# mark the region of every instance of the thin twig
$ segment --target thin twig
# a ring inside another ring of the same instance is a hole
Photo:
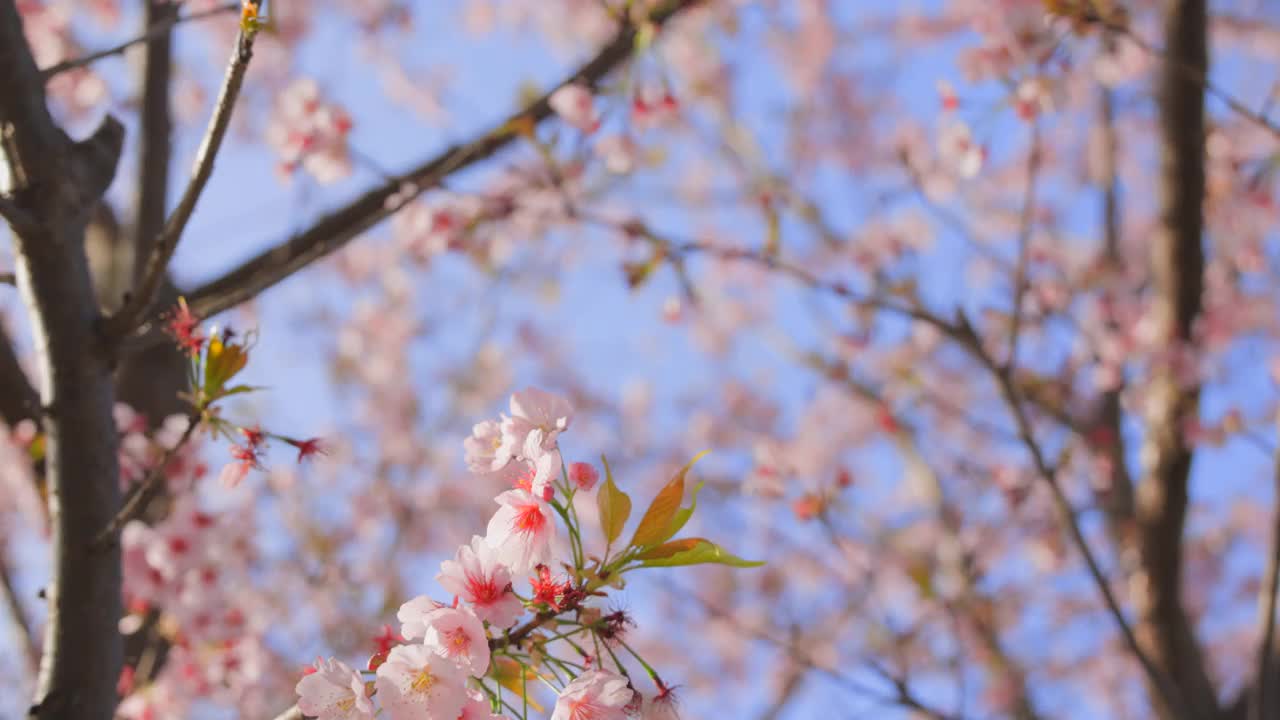
[[[156,242],[138,286],[119,311],[107,321],[107,333],[117,339],[129,333],[148,309],[165,276],[166,270],[185,228],[206,185],[212,174],[215,160],[225,135],[252,56],[253,46],[258,30],[251,26],[246,26],[241,29],[209,124],[196,158],[191,180]]]
[[[47,80],[60,73],[86,66],[106,57],[122,54],[130,48],[153,40],[162,36],[178,24],[190,21],[196,21],[235,11],[240,7],[240,2],[236,0],[209,9],[173,18],[153,24],[143,34],[115,46],[80,57],[62,61],[41,71],[41,75]]]
[[[369,190],[343,207],[325,214],[307,229],[262,252],[228,272],[186,293],[192,311],[202,317],[209,317],[250,299],[339,248],[397,211],[420,194],[438,186],[450,175],[489,158],[524,137],[519,129],[532,127],[553,115],[548,93],[468,142],[452,146],[418,166]],[[625,23],[593,58],[558,83],[554,89],[576,82],[594,86],[634,54],[638,26]],[[699,4],[703,0],[669,0],[648,14],[649,22],[660,26],[683,11]]]
[[[1014,292],[1007,365],[1012,368],[1016,365],[1025,301],[1025,294],[1029,291],[1028,278],[1029,253],[1036,209],[1036,183],[1039,172],[1040,150],[1040,140],[1039,123],[1033,119],[1031,126],[1031,138],[1026,163],[1026,183],[1020,217],[1017,242],[1018,252],[1015,270],[1013,292]]]
[[[961,333],[957,338],[993,376],[1002,395],[1013,416],[1018,432],[1038,474],[1049,487],[1055,507],[1073,542],[1083,557],[1091,578],[1130,651],[1136,658],[1166,706],[1178,712],[1186,706],[1181,703],[1181,693],[1159,670],[1142,649],[1114,593],[1081,529],[1070,502],[1061,486],[1055,468],[1049,464],[1035,435],[1016,386],[1007,368],[997,364],[970,323],[961,315]]]
[[[197,413],[192,413],[187,416],[188,423],[187,427],[174,445],[167,449],[160,460],[126,500],[120,510],[111,521],[95,538],[92,544],[93,548],[101,548],[114,541],[120,530],[130,521],[140,516],[159,490],[166,476],[166,469],[176,454],[191,438],[201,423],[202,417]]]
[[[1204,72],[1189,64],[1171,56],[1168,52],[1143,38],[1126,26],[1114,23],[1104,22],[1104,27],[1130,40],[1140,49],[1173,65],[1190,80],[1203,88],[1205,93],[1224,103],[1227,107],[1247,120],[1280,139],[1280,127],[1273,123],[1262,114],[1251,109],[1238,99],[1212,82]]]

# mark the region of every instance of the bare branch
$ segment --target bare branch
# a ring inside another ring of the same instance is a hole
[[[1128,536],[1134,510],[1133,482],[1128,469],[1126,447],[1123,436],[1120,387],[1103,393],[1100,409],[1099,424],[1104,430],[1109,441],[1107,451],[1110,467],[1109,487],[1103,504],[1109,532],[1115,545],[1122,549],[1130,544]],[[1099,124],[1102,134],[1103,214],[1104,256],[1110,268],[1118,273],[1122,262],[1120,250],[1120,211],[1117,183],[1118,138],[1115,123],[1114,91],[1104,87],[1100,93]],[[1114,331],[1118,325],[1114,318],[1107,318],[1108,328]],[[1104,37],[1104,43],[1113,43],[1113,37]]]
[[[233,307],[254,297],[319,259],[335,251],[395,212],[403,205],[405,188],[411,187],[420,193],[437,186],[453,173],[487,159],[518,140],[520,126],[541,122],[552,115],[548,93],[469,142],[453,146],[405,173],[372,189],[341,208],[327,213],[310,227],[250,259],[231,271],[196,288],[186,294],[193,312],[202,317],[208,317]],[[638,30],[634,24],[624,24],[610,41],[589,61],[561,81],[556,87],[578,82],[594,86],[632,55]],[[649,21],[660,26],[683,10],[698,4],[700,0],[669,0],[650,13]],[[398,196],[402,203],[388,208],[388,203]]]
[[[1231,110],[1249,122],[1279,138],[1280,138],[1280,127],[1269,120],[1264,114],[1251,109],[1236,97],[1219,87],[1210,79],[1207,65],[1182,54],[1183,48],[1176,41],[1172,41],[1163,49],[1143,38],[1127,26],[1111,23],[1103,23],[1105,28],[1126,38],[1135,44],[1138,48],[1162,61],[1166,71],[1180,76],[1181,81],[1191,84],[1220,101]]]
[[[1183,533],[1193,452],[1184,435],[1184,422],[1199,415],[1199,386],[1185,382],[1171,362],[1155,370],[1145,393],[1144,414],[1143,474],[1135,495],[1139,566],[1133,577],[1138,637],[1146,652],[1181,691],[1185,702],[1164,702],[1159,711],[1163,718],[1185,713],[1198,717],[1213,717],[1218,711],[1217,696],[1182,601]],[[1160,141],[1159,220],[1149,246],[1153,286],[1152,317],[1156,336],[1173,358],[1192,351],[1196,344],[1193,328],[1201,310],[1205,258],[1202,243],[1205,178],[1205,117],[1203,81],[1208,72],[1207,8],[1206,0],[1178,0],[1168,3],[1164,27],[1167,48],[1157,78]]]
[[[130,332],[149,307],[166,274],[167,268],[185,228],[206,185],[212,174],[215,160],[230,123],[231,116],[252,56],[253,45],[258,31],[252,25],[241,28],[210,122],[196,158],[191,180],[146,262],[144,273],[134,293],[107,323],[107,331],[110,336],[118,338]]]
[[[142,101],[139,116],[139,133],[138,181],[134,191],[134,240],[132,244],[133,267],[129,287],[135,286],[142,277],[154,247],[164,229],[171,161],[172,127],[170,104],[172,65],[172,21],[176,19],[178,8],[169,0],[146,0],[146,22],[149,27],[158,28],[147,45],[141,71]],[[118,252],[129,246],[122,243],[116,248]]]
[[[41,71],[42,75],[46,80],[60,73],[86,66],[104,58],[120,54],[137,45],[168,36],[173,27],[181,23],[201,20],[216,16],[233,12],[241,6],[239,0],[234,0],[202,11],[180,16],[176,14],[151,24],[143,34],[118,45],[77,58],[62,61]]]
[[[1013,294],[1014,292],[1007,365],[1011,367],[1016,366],[1019,343],[1023,322],[1025,295],[1029,290],[1028,281],[1028,270],[1031,238],[1034,226],[1034,218],[1036,210],[1036,184],[1039,173],[1040,157],[1040,132],[1038,122],[1033,121],[1031,125],[1031,138],[1026,160],[1026,176],[1023,202],[1020,214],[1018,240],[1018,252],[1014,275]]]
[[[168,466],[179,450],[184,447],[201,424],[201,415],[194,413],[189,415],[187,427],[174,445],[167,449],[161,458],[126,500],[120,510],[94,539],[92,544],[95,549],[100,549],[113,543],[120,530],[130,521],[140,516],[162,488]]]
[[[954,337],[989,370],[1014,418],[1018,432],[1038,474],[1049,488],[1055,508],[1073,543],[1084,558],[1090,577],[1103,599],[1108,611],[1119,629],[1127,646],[1141,666],[1150,684],[1162,702],[1170,708],[1182,708],[1180,688],[1166,677],[1142,648],[1094,554],[1080,527],[1077,517],[1059,481],[1056,470],[1048,461],[1035,435],[1018,389],[1008,369],[997,364],[970,323],[961,315],[960,334]]]

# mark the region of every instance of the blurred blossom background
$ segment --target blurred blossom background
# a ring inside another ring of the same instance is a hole
[[[1276,71],[1280,14],[1272,4],[1247,0],[1211,3],[1201,27],[1212,57],[1205,75],[1180,35],[1206,2],[973,0],[861,3],[850,0],[271,0],[225,146],[171,266],[168,306],[184,295],[208,326],[255,334],[243,381],[261,390],[227,400],[223,414],[295,438],[320,437],[326,453],[304,463],[281,441],[234,488],[220,481],[230,444],[201,435],[169,466],[166,507],[125,532],[126,635],[137,636],[119,717],[272,718],[295,702],[294,686],[318,655],[363,667],[402,603],[420,594],[450,602],[435,580],[441,562],[485,528],[503,481],[468,472],[462,441],[527,386],[558,392],[574,406],[571,426],[559,438],[565,463],[608,461],[618,485],[642,504],[700,451],[690,476],[705,482],[690,531],[767,565],[753,570],[708,565],[637,572],[605,605],[633,616],[627,638],[677,691],[680,718],[1243,718],[1258,683],[1280,664],[1263,662],[1275,495],[1277,334]],[[162,127],[145,118],[144,43],[50,79],[50,108],[74,138],[88,134],[108,112],[126,123],[126,147],[88,246],[101,301],[110,307],[128,286],[148,147]],[[12,423],[0,438],[0,542],[16,622],[0,628],[0,716],[22,717],[33,691],[49,551],[30,424]],[[175,2],[168,87],[168,205],[182,192],[238,30],[237,3]],[[27,38],[42,68],[138,37],[159,12],[141,0],[18,0]],[[158,340],[118,390],[123,474],[183,432],[168,340]],[[221,281],[260,253],[305,234],[370,190],[386,191],[348,234],[253,296],[223,302]],[[458,163],[426,185],[405,177],[444,152],[509,131],[508,118],[588,65],[634,21],[641,26],[594,89],[582,84],[493,155]],[[33,338],[15,288],[0,286],[2,324],[29,369]],[[599,533],[592,500],[580,497],[584,529]],[[1167,679],[1184,702],[1172,710],[1154,677]],[[171,569],[205,573],[174,590]]]

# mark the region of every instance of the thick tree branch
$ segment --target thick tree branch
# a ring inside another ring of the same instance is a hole
[[[191,180],[146,260],[139,284],[123,306],[107,323],[107,334],[117,338],[130,332],[149,308],[166,275],[168,265],[200,197],[212,174],[215,161],[225,135],[250,62],[257,31],[253,26],[246,26],[241,29],[210,121],[196,158]]]
[[[113,715],[122,654],[117,622],[121,615],[121,570],[118,550],[92,555],[89,546],[95,528],[106,524],[119,505],[118,465],[113,407],[112,359],[101,341],[99,317],[84,247],[84,236],[89,214],[113,178],[123,139],[123,126],[109,117],[89,140],[73,144],[53,121],[46,106],[44,82],[25,39],[21,17],[13,0],[0,0],[0,142],[11,173],[14,204],[36,221],[32,225],[13,228],[17,281],[32,325],[40,383],[41,421],[45,436],[52,553],[52,579],[46,589],[48,616],[36,696],[28,716],[42,720],[109,720]]]
[[[552,114],[547,94],[469,142],[451,147],[398,177],[387,181],[339,209],[327,213],[310,227],[252,258],[222,276],[207,282],[187,293],[189,305],[198,316],[207,317],[245,302],[341,247],[398,210],[404,203],[388,207],[393,198],[402,197],[406,187],[415,187],[420,193],[437,186],[453,173],[485,160],[515,142],[520,136],[518,128],[543,121]],[[635,24],[625,24],[592,59],[562,80],[558,86],[578,82],[594,86],[633,54],[637,29]],[[649,15],[649,21],[660,25],[682,11],[697,4],[700,0],[668,0]]]
[[[148,25],[148,29],[141,35],[114,46],[80,57],[62,61],[41,71],[46,79],[73,69],[84,67],[104,58],[120,54],[137,45],[162,38],[166,39],[170,36],[172,28],[181,23],[200,20],[233,12],[240,8],[240,0],[234,0],[202,11],[179,16],[175,13]]]
[[[1157,336],[1168,352],[1164,367],[1157,369],[1146,391],[1142,478],[1135,494],[1139,566],[1131,583],[1138,616],[1137,635],[1144,650],[1179,688],[1185,701],[1180,709],[1160,702],[1159,712],[1165,719],[1181,712],[1207,718],[1218,714],[1217,698],[1181,598],[1183,532],[1193,454],[1183,432],[1185,420],[1198,416],[1199,387],[1182,379],[1176,366],[1194,347],[1193,327],[1200,312],[1204,266],[1202,239],[1205,174],[1205,125],[1203,80],[1208,72],[1206,0],[1172,0],[1166,4],[1165,32],[1166,50],[1157,80],[1160,144],[1159,221],[1149,248],[1154,292],[1152,309]]]

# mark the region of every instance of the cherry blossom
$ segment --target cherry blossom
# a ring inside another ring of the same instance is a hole
[[[468,700],[463,672],[457,665],[442,655],[423,645],[403,645],[392,648],[386,660],[376,671],[376,687],[379,700],[392,720],[457,720]]]
[[[426,596],[418,596],[402,604],[397,612],[397,618],[401,624],[401,635],[407,640],[424,638],[430,625],[431,619],[434,615],[448,607]]]
[[[303,712],[320,720],[369,720],[374,717],[374,706],[367,694],[366,686],[360,674],[340,661],[331,658],[318,660],[314,667],[315,671],[306,675],[298,682],[296,690],[299,696],[298,707]]]
[[[550,720],[625,720],[628,716],[627,708],[632,702],[636,694],[625,677],[608,671],[592,670],[580,675],[561,691]]]
[[[297,80],[281,93],[266,133],[267,141],[281,157],[281,171],[287,174],[301,167],[322,183],[329,183],[345,177],[352,170],[348,152],[347,139],[352,127],[352,120],[345,110],[324,100],[318,83],[309,77]]]
[[[564,121],[583,132],[588,133],[594,132],[600,126],[600,120],[594,106],[594,97],[590,89],[578,84],[570,84],[557,89],[550,97],[549,102],[551,107]]]
[[[489,521],[485,541],[495,552],[496,558],[514,573],[520,574],[532,571],[537,564],[552,563],[552,547],[555,536],[555,522],[550,508],[544,500],[524,490],[510,490],[502,493],[494,500],[501,506]]]
[[[443,561],[436,579],[446,590],[470,604],[471,608],[480,619],[498,628],[505,628],[515,623],[522,611],[521,603],[510,590],[511,574],[507,567],[498,561],[496,552],[481,536],[473,536],[469,545],[460,546],[454,559]]]
[[[504,720],[503,716],[492,712],[490,704],[483,694],[468,689],[467,701],[457,720]]]
[[[480,619],[466,606],[459,608],[445,608],[430,614],[426,620],[426,630],[424,644],[455,663],[469,675],[482,676],[488,671],[490,656],[488,638]]]

